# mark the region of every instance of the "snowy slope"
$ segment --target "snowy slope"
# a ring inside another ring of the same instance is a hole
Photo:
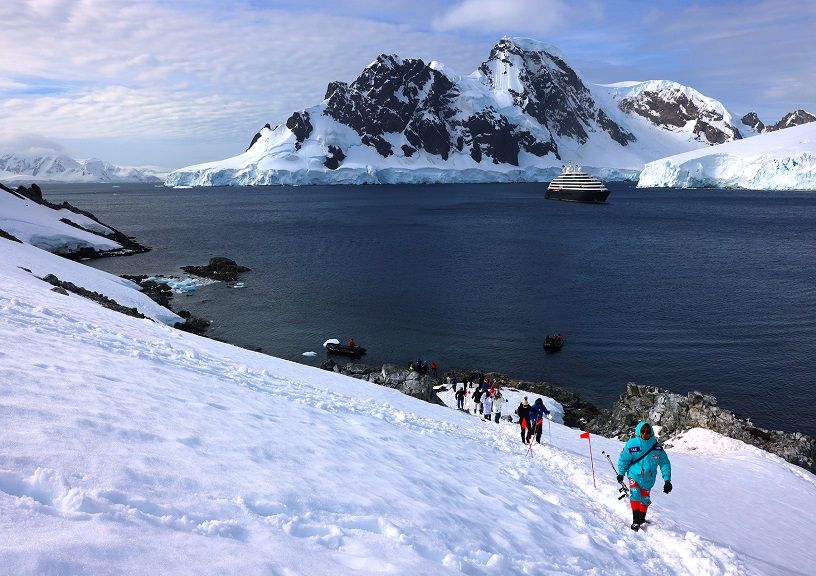
[[[527,38],[505,38],[495,45],[488,59],[469,76],[462,76],[441,63],[381,55],[352,83],[332,82],[322,103],[294,113],[283,125],[263,127],[245,153],[226,159],[171,171],[164,184],[171,186],[216,185],[321,184],[550,181],[567,160],[609,178],[630,179],[651,159],[739,137],[730,115],[718,101],[673,82],[630,83],[626,86],[587,86],[556,48]]]
[[[816,123],[808,123],[701,150],[689,152],[657,160],[646,165],[640,176],[638,187],[706,187],[784,190],[816,190]]]
[[[3,573],[18,575],[53,574],[415,574],[776,575],[809,574],[815,564],[816,476],[757,449],[703,430],[692,430],[670,448],[675,489],[669,496],[654,490],[650,525],[638,534],[627,528],[631,517],[626,501],[618,501],[616,483],[601,450],[618,456],[622,442],[592,437],[596,486],[586,440],[560,423],[561,407],[547,398],[557,417],[529,457],[514,425],[490,423],[450,408],[425,403],[384,387],[260,354],[110,311],[77,296],[57,294],[34,276],[60,263],[59,273],[102,293],[120,289],[122,281],[31,247],[0,238],[0,416],[0,565]]]
[[[91,247],[101,250],[113,250],[123,248],[120,244],[97,234],[112,234],[113,230],[86,216],[63,208],[56,210],[17,194],[0,189],[0,229],[24,242],[55,253],[67,253],[74,252],[83,247]],[[78,226],[69,225],[61,220],[68,220]]]
[[[118,166],[99,159],[75,159],[63,154],[45,155],[21,152],[0,153],[0,181],[28,184],[32,182],[113,183],[132,182],[161,183],[166,174],[155,169]]]

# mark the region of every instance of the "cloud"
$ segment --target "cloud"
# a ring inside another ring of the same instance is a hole
[[[15,134],[13,135],[0,136],[0,154],[12,153],[31,156],[58,155],[68,154],[67,150],[63,145],[41,136],[32,134]]]
[[[440,31],[471,29],[481,32],[492,32],[504,34],[511,30],[548,34],[565,22],[568,7],[560,0],[507,0],[500,2],[493,0],[463,0],[457,5],[449,9],[441,16],[433,20],[433,27]]]

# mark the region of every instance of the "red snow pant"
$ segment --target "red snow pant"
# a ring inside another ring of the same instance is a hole
[[[647,490],[638,485],[633,479],[629,478],[630,500],[631,507],[633,511],[639,511],[645,514],[650,504],[650,490]]]

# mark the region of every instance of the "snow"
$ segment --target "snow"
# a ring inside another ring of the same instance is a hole
[[[99,236],[95,233],[112,233],[112,230],[85,216],[66,209],[55,210],[46,206],[38,204],[32,200],[0,189],[0,229],[25,242],[53,252],[73,252],[82,247],[93,247],[99,250],[109,250],[123,248],[119,243]],[[60,221],[65,218],[87,230],[82,230]]]
[[[26,183],[34,181],[39,182],[61,182],[84,183],[111,182],[152,182],[159,183],[166,177],[166,172],[154,167],[138,167],[118,166],[99,159],[75,159],[63,154],[48,154],[44,155],[33,152],[16,151],[11,153],[0,151],[0,181]]]
[[[595,481],[587,441],[562,423],[563,407],[544,397],[555,417],[529,456],[514,424],[487,422],[477,416],[411,398],[395,390],[178,331],[162,323],[121,315],[78,296],[57,294],[35,276],[49,271],[120,300],[130,290],[132,303],[148,301],[130,283],[32,247],[0,238],[0,529],[0,567],[7,574],[395,574],[786,575],[811,573],[815,564],[816,477],[768,453],[708,431],[690,430],[666,449],[672,461],[674,491],[669,496],[654,490],[649,525],[640,533],[631,532],[628,503],[617,500],[617,483],[603,453],[618,457],[621,441],[591,436]]]
[[[647,164],[641,173],[638,187],[705,187],[777,190],[816,190],[816,123],[809,123],[708,148],[667,157]]]

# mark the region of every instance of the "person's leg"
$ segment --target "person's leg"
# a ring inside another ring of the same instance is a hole
[[[631,528],[635,530],[639,529],[640,525],[644,523],[646,512],[650,503],[650,491],[642,488],[636,482],[630,478],[629,480],[630,494],[630,500],[633,516],[633,522]]]

